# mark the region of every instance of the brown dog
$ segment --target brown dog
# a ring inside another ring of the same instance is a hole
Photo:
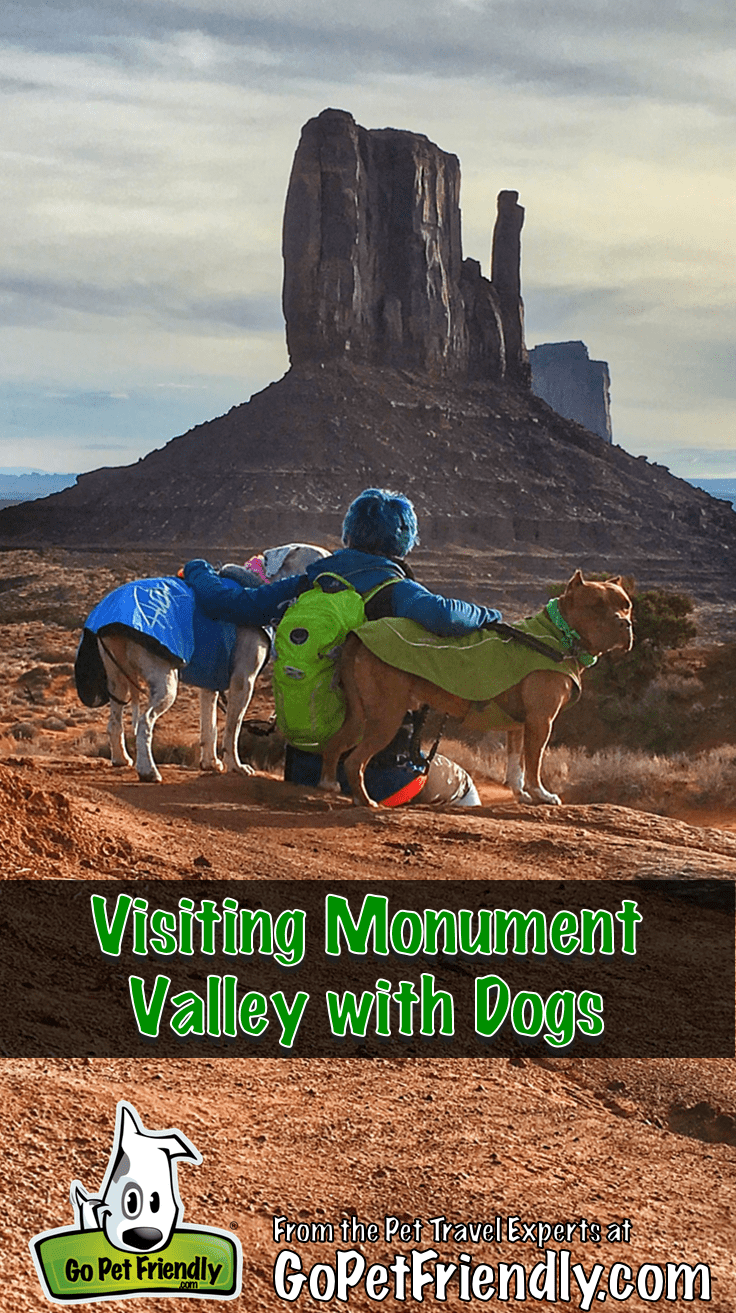
[[[364,769],[372,757],[392,741],[408,710],[425,704],[461,720],[473,709],[473,703],[420,677],[386,664],[364,646],[357,634],[350,634],[341,657],[340,676],[347,701],[347,713],[343,726],[324,749],[321,785],[336,790],[335,775],[340,757],[353,748],[343,763],[355,804],[376,807],[364,788]],[[508,730],[508,758],[506,782],[520,802],[560,804],[560,798],[543,787],[540,777],[541,764],[556,716],[569,700],[576,681],[562,669],[533,670],[492,700],[519,726]],[[580,646],[591,658],[616,649],[629,651],[633,644],[631,602],[618,577],[604,583],[586,582],[578,569],[558,600],[559,612],[567,626],[579,636]]]

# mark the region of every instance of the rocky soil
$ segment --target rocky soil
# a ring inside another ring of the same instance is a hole
[[[91,1192],[99,1187],[107,1164],[117,1099],[130,1099],[150,1128],[179,1127],[203,1153],[203,1165],[178,1170],[186,1221],[237,1230],[244,1250],[244,1289],[236,1308],[282,1308],[272,1286],[274,1214],[299,1222],[382,1221],[386,1214],[413,1221],[444,1215],[451,1221],[520,1217],[526,1222],[598,1222],[603,1229],[601,1242],[575,1234],[568,1247],[588,1274],[594,1264],[707,1263],[713,1278],[711,1309],[727,1313],[736,1308],[733,1220],[736,1209],[736,1060],[548,1057],[373,1059],[157,1058],[155,1049],[145,1058],[2,1058],[4,1191],[2,1310],[45,1308],[30,1259],[27,1240],[46,1228],[71,1224],[69,1185],[78,1177]],[[527,880],[736,877],[736,818],[710,815],[710,827],[606,804],[523,809],[497,784],[481,782],[484,807],[470,813],[409,810],[365,816],[343,801],[288,786],[267,770],[249,778],[201,775],[195,765],[196,697],[185,689],[159,730],[164,785],[140,785],[132,771],[114,771],[101,755],[106,711],[89,711],[76,702],[70,675],[79,619],[119,576],[146,573],[139,558],[112,558],[92,575],[80,557],[29,552],[2,557],[5,609],[0,637],[5,682],[0,699],[0,855],[4,879],[162,879],[286,878]],[[436,1245],[445,1260],[467,1251],[475,1262],[521,1262],[529,1272],[545,1251],[528,1241]],[[331,1261],[338,1242],[295,1245],[306,1264]],[[378,1241],[359,1246],[374,1263],[412,1246]],[[631,1220],[630,1241],[605,1240],[607,1225]],[[363,1291],[349,1296],[353,1308],[373,1307]],[[265,717],[270,707],[262,690],[253,713]],[[634,1292],[627,1307],[641,1310],[651,1302]],[[174,567],[158,557],[150,561],[151,572]],[[144,1307],[164,1310],[166,1301],[151,1298]],[[431,1227],[424,1227],[421,1247],[430,1248]],[[383,1307],[406,1307],[389,1295]],[[537,1307],[529,1295],[515,1306]]]

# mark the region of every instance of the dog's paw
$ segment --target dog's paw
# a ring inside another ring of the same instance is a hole
[[[336,780],[324,779],[320,779],[319,788],[324,791],[336,794],[340,794],[340,786]]]
[[[162,777],[160,773],[156,768],[153,772],[144,773],[138,772],[139,783],[162,783]]]
[[[525,795],[529,802],[538,805],[561,805],[561,800],[558,795],[548,792],[545,788],[541,788]]]
[[[132,758],[126,755],[124,758],[118,759],[112,759],[111,762],[112,767],[118,769],[126,767],[132,767],[134,763]]]
[[[236,762],[226,759],[223,768],[228,774],[236,774],[244,776],[252,776],[256,774],[255,768],[246,763]]]
[[[216,758],[206,760],[202,760],[200,763],[200,771],[209,773],[216,772],[223,772],[225,769],[223,762]]]

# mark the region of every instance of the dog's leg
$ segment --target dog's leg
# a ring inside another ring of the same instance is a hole
[[[524,770],[523,759],[524,727],[520,725],[518,729],[514,728],[507,731],[507,762],[506,767],[505,786],[509,788],[520,801],[524,790]]]
[[[178,674],[176,669],[166,663],[160,658],[146,653],[145,670],[144,676],[149,690],[149,701],[146,710],[140,717],[136,737],[136,769],[141,782],[161,782],[161,776],[155,764],[152,754],[153,731],[157,719],[174,704],[178,687]]]
[[[552,726],[552,721],[541,722],[531,725],[527,724],[525,735],[525,786],[518,796],[518,800],[526,803],[560,805],[561,801],[559,795],[548,791],[541,782],[540,775],[541,760],[548,744]]]
[[[252,697],[257,676],[268,657],[268,641],[261,630],[244,629],[239,633],[233,657],[233,671],[228,691],[228,703],[223,746],[223,758],[226,771],[249,775],[255,774],[252,767],[239,761],[238,742],[243,719]]]
[[[370,661],[366,662],[365,649],[356,637],[349,635],[344,646],[340,661],[339,676],[346,700],[346,713],[344,723],[326,746],[322,754],[322,766],[320,788],[339,794],[340,789],[336,776],[340,758],[352,749],[357,750],[362,741],[370,712],[364,704],[364,694],[367,688],[369,695],[373,686]],[[365,790],[363,779],[363,767],[359,767],[355,792],[351,787],[354,802],[370,806],[375,806]],[[356,677],[356,662],[359,668]]]
[[[104,666],[108,689],[111,695],[110,706],[107,728],[111,754],[111,763],[113,767],[133,766],[133,761],[129,754],[125,743],[123,717],[124,707],[131,694],[131,685],[123,673],[115,664],[103,647],[98,643],[101,658]],[[116,641],[111,637],[106,637],[106,646],[113,650]]]
[[[108,676],[108,686],[112,695],[107,728],[111,753],[111,763],[113,767],[133,766],[133,761],[129,754],[125,743],[123,719],[124,703],[117,700],[120,696],[117,688],[112,687]]]
[[[412,676],[388,666],[374,657],[356,640],[358,647],[354,652],[343,683],[348,699],[348,706],[354,717],[362,722],[363,730],[361,740],[345,760],[344,766],[354,804],[376,809],[379,804],[372,800],[366,791],[364,779],[365,768],[373,756],[387,746],[398,732],[411,701]]]
[[[326,745],[322,755],[322,769],[319,788],[339,794],[340,788],[336,778],[339,761],[343,754],[356,746],[362,737],[365,723],[360,706],[348,706],[346,718],[341,728]]]
[[[207,689],[200,689],[200,770],[218,772],[224,769],[223,765],[217,755],[217,693]]]
[[[365,727],[365,715],[359,689],[354,673],[354,663],[359,654],[362,644],[350,634],[344,646],[340,659],[339,677],[346,700],[346,713],[344,723],[325,747],[322,754],[322,767],[319,787],[327,791],[339,793],[340,789],[336,778],[338,765],[341,756],[359,743]]]
[[[365,787],[364,776],[365,768],[373,757],[390,743],[400,728],[406,711],[406,707],[398,708],[386,709],[381,723],[372,725],[364,734],[362,741],[345,759],[344,767],[354,804],[376,809],[380,805],[369,797]]]
[[[538,804],[559,805],[561,801],[558,795],[550,792],[543,786],[540,775],[542,762],[556,716],[569,699],[572,683],[570,679],[549,671],[536,671],[529,675],[521,686],[526,712],[524,727],[523,751],[524,788],[518,800]]]

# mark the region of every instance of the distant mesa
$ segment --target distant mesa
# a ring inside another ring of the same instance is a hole
[[[305,125],[294,160],[286,201],[283,232],[284,279],[283,304],[289,353],[293,366],[332,358],[470,379],[509,380],[529,387],[530,373],[525,345],[520,280],[520,240],[524,214],[515,191],[500,192],[493,239],[491,280],[483,276],[478,261],[462,258],[459,160],[419,134],[392,129],[368,130],[356,124],[350,113],[329,108]]]
[[[35,471],[17,474],[11,474],[0,471],[0,506],[46,497],[73,485],[77,476],[73,474],[49,474]]]
[[[608,442],[612,442],[612,429],[610,409],[610,376],[607,362],[590,360],[588,350],[582,341],[540,344],[529,352],[532,377],[532,391],[551,406],[559,415],[579,423]]]
[[[729,501],[736,507],[736,477],[727,478],[723,477],[701,477],[687,480],[691,485],[707,492],[713,498]]]

